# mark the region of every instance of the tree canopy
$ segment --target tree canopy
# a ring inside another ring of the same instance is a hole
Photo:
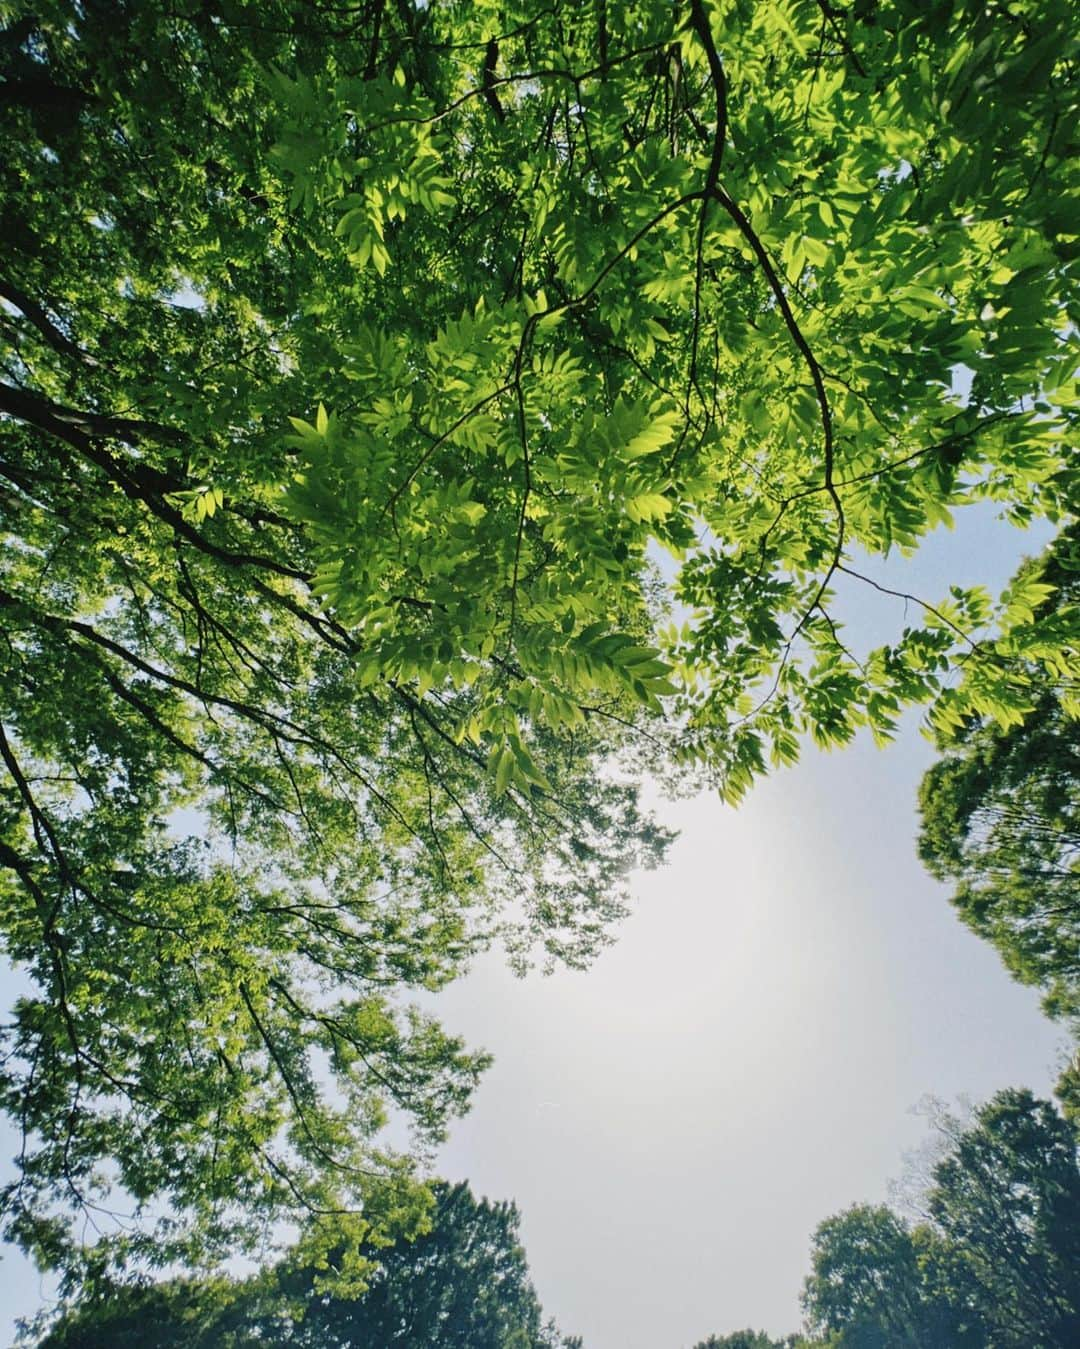
[[[309,1349],[367,1346],[377,1349],[570,1349],[581,1342],[561,1338],[551,1322],[544,1323],[518,1235],[518,1214],[514,1204],[477,1201],[465,1186],[437,1183],[430,1230],[413,1241],[402,1241],[380,1252],[366,1291],[357,1298],[326,1290],[327,1266],[307,1262],[301,1249],[272,1269],[247,1280],[186,1280],[154,1285],[107,1288],[84,1300],[39,1341],[40,1349],[91,1349],[108,1344],[116,1349],[239,1349],[267,1343]],[[330,1251],[330,1265],[342,1253]]]
[[[972,930],[994,943],[1014,977],[1043,990],[1046,1011],[1061,1018],[1080,1018],[1080,720],[1077,716],[1078,689],[1076,675],[1041,687],[1032,710],[1020,723],[1002,728],[986,716],[970,717],[923,780],[920,793],[922,819],[919,852],[933,875],[956,886],[952,903]],[[1045,625],[1056,624],[1063,634],[1080,632],[1080,534],[1074,527],[1064,532],[1039,564],[1027,567],[1049,591],[1039,608]]]
[[[693,1349],[783,1349],[781,1342],[775,1341],[762,1332],[757,1332],[747,1329],[721,1336],[713,1335],[695,1345]]]
[[[979,1109],[966,1127],[945,1119],[948,1141],[925,1198],[926,1219],[912,1227],[887,1207],[856,1206],[822,1223],[815,1234],[812,1272],[805,1285],[804,1302],[811,1328],[839,1349],[962,1349],[1068,1349],[1080,1332],[1080,1162],[1075,1131],[1051,1105],[1022,1090],[1005,1090]]]
[[[900,1217],[885,1206],[856,1205],[822,1222],[815,1233],[812,1272],[805,1286],[803,1303],[812,1327],[839,1349],[977,1349],[984,1344],[981,1325],[950,1301],[938,1286],[946,1251],[928,1227],[912,1231]]]
[[[0,281],[0,515],[7,544],[0,570],[0,930],[7,955],[32,981],[5,1033],[2,1098],[24,1134],[17,1178],[2,1195],[7,1234],[51,1266],[214,1256],[287,1213],[374,1241],[423,1225],[424,1197],[378,1137],[391,1110],[412,1117],[420,1143],[438,1138],[485,1064],[402,996],[443,984],[494,936],[580,963],[605,940],[631,867],[660,857],[667,837],[638,807],[638,768],[702,773],[734,800],[769,763],[791,762],[805,736],[831,746],[866,726],[887,740],[903,705],[931,700],[943,728],[976,711],[1008,725],[1032,707],[1033,667],[1059,669],[1069,643],[1038,618],[1039,581],[1021,581],[998,606],[978,587],[915,605],[922,618],[872,654],[847,649],[833,591],[865,554],[909,549],[966,501],[996,500],[1015,521],[1066,518],[1075,505],[1076,286],[1075,38],[1065,0],[827,5],[807,0],[606,4],[249,1],[48,0],[0,7],[0,216],[6,248]]]

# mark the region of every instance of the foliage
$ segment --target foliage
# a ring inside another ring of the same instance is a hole
[[[804,1289],[804,1306],[811,1324],[846,1349],[948,1349],[981,1346],[980,1329],[935,1293],[934,1284],[941,1253],[927,1228],[911,1231],[889,1208],[858,1205],[822,1222],[814,1236],[813,1269]]]
[[[294,1342],[314,1349],[343,1342],[423,1349],[559,1349],[563,1342],[551,1324],[542,1324],[541,1308],[529,1278],[525,1254],[518,1237],[519,1215],[513,1203],[476,1202],[464,1184],[437,1186],[432,1231],[410,1243],[399,1243],[382,1254],[367,1292],[358,1300],[318,1297],[319,1273],[305,1268],[296,1276],[282,1275],[280,1288],[289,1300],[301,1298],[306,1310]]]
[[[435,990],[458,972],[516,908],[515,951],[539,934],[550,953],[579,963],[603,941],[632,865],[657,859],[667,838],[637,810],[636,790],[605,767],[623,735],[612,698],[567,707],[568,732],[543,731],[545,789],[489,775],[484,755],[456,732],[479,708],[467,685],[426,690],[400,669],[372,683],[363,671],[368,639],[314,598],[312,540],[279,510],[287,413],[317,396],[333,360],[363,370],[322,317],[304,308],[346,281],[275,195],[267,155],[271,104],[259,70],[278,53],[310,62],[323,51],[324,21],[279,37],[266,5],[236,12],[236,32],[209,8],[184,19],[165,6],[41,5],[6,29],[4,220],[7,254],[0,508],[7,540],[0,586],[2,693],[2,930],[6,954],[35,981],[8,1028],[2,1099],[24,1132],[18,1177],[4,1195],[8,1234],[46,1264],[212,1257],[281,1214],[362,1212],[354,1236],[374,1242],[423,1222],[424,1198],[376,1136],[391,1110],[412,1118],[420,1148],[439,1138],[487,1061],[402,1002],[401,990]],[[195,309],[176,304],[177,290],[196,282],[205,300]],[[79,1254],[96,1227],[108,1239]]]
[[[859,1205],[823,1222],[816,1232],[812,1272],[805,1285],[804,1302],[811,1328],[841,1349],[935,1349],[971,1345],[975,1349],[1068,1349],[1080,1330],[1080,1168],[1075,1132],[1050,1105],[1023,1091],[1007,1089],[979,1110],[967,1128],[945,1122],[950,1132],[947,1151],[935,1167],[926,1201],[927,1221],[911,1227],[890,1210]]]
[[[902,705],[936,698],[939,725],[976,712],[1016,722],[1031,704],[1031,662],[1061,662],[1061,637],[1037,619],[1038,589],[1014,588],[1000,612],[980,590],[958,591],[864,661],[844,647],[832,591],[861,551],[907,550],[965,501],[998,500],[1017,522],[1074,507],[1076,265],[1075,40],[1065,0],[865,5],[638,0],[621,8],[484,0],[348,7],[283,0],[44,0],[0,5],[0,209],[4,239],[0,412],[2,813],[0,921],[6,953],[33,981],[8,1032],[2,1096],[24,1131],[17,1181],[4,1194],[8,1233],[48,1265],[211,1257],[284,1214],[350,1215],[354,1245],[423,1225],[423,1197],[376,1137],[390,1109],[405,1112],[428,1141],[461,1109],[484,1061],[403,1003],[402,990],[438,988],[515,913],[511,944],[580,963],[604,941],[630,866],[658,858],[666,838],[641,812],[617,756],[704,770],[734,800],[767,763],[792,761],[804,736],[837,745],[865,724],[887,739]],[[667,627],[654,557],[668,556],[686,625]],[[959,688],[946,688],[951,664],[997,621],[1003,637],[977,641]],[[972,372],[971,396],[953,392],[956,366]]]
[[[925,775],[920,792],[922,826],[918,849],[933,875],[956,886],[952,901],[965,922],[979,935],[994,943],[1014,977],[1042,989],[1047,1012],[1065,1019],[1080,1016],[1080,718],[1076,674],[1064,676],[1041,687],[1032,710],[1020,723],[1002,729],[986,716],[970,718],[948,744],[941,759]],[[1075,526],[1061,535],[1041,563],[1023,569],[1016,585],[1035,583],[1050,591],[1042,601],[1038,616],[1044,627],[1056,625],[1064,636],[1080,632],[1080,535]]]
[[[696,1345],[693,1349],[781,1349],[781,1342],[775,1341],[762,1332],[757,1332],[747,1329],[722,1336],[711,1335]]]
[[[974,1125],[958,1134],[951,1150],[935,1170],[935,1182],[927,1200],[931,1220],[956,1251],[969,1296],[987,1324],[990,1346],[1069,1346],[1080,1338],[1080,1172],[1076,1134],[1048,1102],[1036,1100],[1028,1091],[1004,1091],[976,1113]]]
[[[248,1326],[242,1312],[238,1315],[237,1289],[226,1279],[176,1282],[157,1285],[102,1285],[37,1342],[41,1349],[138,1349],[206,1349],[220,1345],[224,1349],[252,1349],[262,1342],[259,1328]]]
[[[998,614],[1011,636],[980,649],[961,688],[946,688],[941,675],[994,614],[983,590],[959,591],[865,662],[846,650],[833,615],[833,580],[852,573],[852,551],[908,548],[965,500],[1002,499],[1017,520],[1069,510],[1077,481],[1066,457],[1077,361],[1066,336],[1074,301],[1075,237],[1061,212],[1076,175],[1064,162],[1065,10],[1049,3],[1005,15],[974,5],[856,7],[841,17],[812,4],[635,5],[612,34],[602,5],[567,28],[558,9],[435,6],[427,24],[476,61],[422,69],[403,48],[389,80],[355,80],[345,69],[274,77],[289,118],[277,157],[312,230],[334,226],[364,299],[355,324],[390,311],[394,321],[362,329],[358,360],[292,440],[299,462],[286,507],[317,536],[322,592],[372,639],[371,667],[401,669],[421,682],[470,679],[482,706],[464,736],[490,736],[495,781],[530,780],[534,722],[561,718],[566,694],[622,690],[650,710],[669,692],[680,727],[675,758],[707,764],[734,798],[767,761],[789,762],[804,731],[825,745],[845,742],[862,723],[887,739],[901,704],[936,697],[940,725],[975,707],[1009,723],[1031,705],[1018,650],[1053,659],[1053,642],[1030,622],[1031,597],[1019,587]],[[651,546],[681,562],[673,588],[692,621],[660,639],[671,669],[610,625]],[[422,303],[411,280],[420,250],[440,292]],[[423,345],[403,339],[418,302],[427,324]],[[974,372],[970,399],[952,393],[958,363]],[[348,413],[347,375],[363,383],[362,409]],[[412,604],[383,604],[387,575]],[[477,228],[481,258],[457,239]]]
[[[40,1341],[40,1349],[89,1349],[98,1345],[168,1349],[237,1349],[267,1343],[322,1349],[343,1345],[436,1349],[554,1349],[580,1342],[561,1339],[551,1323],[542,1324],[540,1306],[529,1279],[525,1255],[518,1241],[518,1214],[514,1204],[476,1201],[464,1185],[437,1184],[431,1230],[413,1241],[404,1241],[381,1251],[367,1291],[357,1299],[325,1291],[327,1269],[305,1263],[299,1251],[274,1269],[247,1281],[210,1280],[109,1288],[108,1293],[76,1307]],[[331,1263],[341,1254],[330,1252]]]

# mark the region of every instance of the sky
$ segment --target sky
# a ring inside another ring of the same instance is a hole
[[[515,981],[493,957],[442,998],[448,1026],[495,1052],[495,1064],[441,1159],[443,1172],[492,1197],[515,1197],[523,1214],[522,1237],[545,1310],[593,1349],[687,1349],[700,1338],[750,1325],[779,1335],[799,1325],[797,1298],[815,1224],[854,1201],[881,1201],[926,1127],[911,1111],[925,1094],[980,1099],[1009,1084],[1047,1091],[1055,1075],[1058,1035],[1039,1015],[1035,995],[1010,983],[994,952],[959,926],[943,890],[923,874],[914,855],[914,794],[927,754],[911,735],[887,756],[867,745],[814,761],[762,785],[737,812],[705,797],[663,811],[683,833],[666,869],[639,879],[635,913],[590,972]]]
[[[1010,982],[993,950],[966,931],[915,857],[915,790],[934,753],[911,716],[896,744],[881,752],[866,741],[828,755],[809,748],[801,764],[762,782],[736,810],[708,795],[676,803],[649,789],[659,817],[681,833],[664,868],[634,877],[634,910],[591,970],[514,978],[493,952],[435,1003],[447,1027],[496,1055],[468,1117],[456,1125],[436,1164],[441,1175],[470,1181],[477,1194],[516,1200],[522,1214],[522,1237],[544,1310],[592,1349],[690,1349],[698,1340],[751,1325],[778,1335],[799,1327],[798,1296],[815,1224],[853,1202],[884,1200],[927,1127],[913,1110],[926,1095],[981,1100],[1003,1087],[1024,1085],[1046,1095],[1057,1072],[1062,1037],[1039,1013],[1037,995]],[[913,561],[865,564],[876,579],[936,599],[951,581],[1004,585],[1022,554],[1039,551],[1047,535],[1019,534],[973,507],[953,534],[934,534]],[[881,640],[904,624],[903,605],[851,581],[837,606],[857,647]],[[14,1252],[0,1264],[0,1339],[9,1341],[15,1316],[36,1310],[44,1285]]]

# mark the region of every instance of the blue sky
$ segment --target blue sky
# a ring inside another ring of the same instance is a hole
[[[544,1308],[592,1349],[687,1349],[698,1339],[751,1324],[778,1334],[799,1325],[798,1294],[815,1223],[851,1202],[881,1200],[926,1128],[911,1110],[925,1094],[979,1099],[1012,1084],[1047,1092],[1056,1072],[1061,1035],[1039,1015],[1036,995],[1010,983],[994,952],[959,926],[941,888],[924,875],[914,855],[916,787],[933,754],[909,716],[899,742],[884,752],[865,742],[829,756],[809,749],[802,764],[762,783],[736,811],[707,796],[672,804],[656,794],[657,811],[682,834],[665,869],[637,878],[634,912],[591,971],[514,979],[494,953],[437,1000],[447,1026],[495,1052],[496,1062],[438,1161],[442,1172],[492,1197],[516,1199],[523,1213],[523,1237]],[[1017,534],[980,507],[962,515],[956,532],[933,535],[915,560],[876,564],[874,576],[934,600],[954,581],[1004,586],[1021,554],[1039,550],[1046,535]],[[903,605],[850,582],[837,606],[857,647],[879,641],[903,624]],[[43,1290],[37,1275],[13,1252],[0,1265],[0,1334],[38,1306]]]

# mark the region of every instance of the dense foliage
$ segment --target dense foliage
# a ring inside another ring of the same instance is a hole
[[[813,1271],[805,1290],[805,1305],[812,1324],[827,1341],[854,1349],[978,1349],[985,1344],[982,1327],[964,1307],[954,1305],[941,1283],[942,1262],[947,1258],[939,1238],[926,1226],[913,1231],[889,1208],[858,1205],[824,1221],[815,1232]]]
[[[363,676],[364,638],[312,595],[313,543],[281,510],[281,486],[290,473],[286,415],[323,391],[342,335],[306,307],[348,285],[348,263],[334,267],[275,197],[275,210],[249,186],[269,178],[269,120],[282,116],[262,86],[260,59],[321,60],[323,28],[279,38],[266,6],[251,8],[258,29],[221,33],[209,10],[188,21],[157,5],[38,6],[5,33],[3,226],[6,254],[0,511],[7,540],[0,588],[2,691],[2,929],[6,953],[35,980],[7,1033],[3,1099],[25,1133],[18,1180],[4,1195],[9,1234],[51,1265],[75,1260],[74,1233],[103,1231],[120,1259],[214,1253],[280,1210],[326,1215],[364,1207],[358,1237],[415,1227],[424,1202],[404,1181],[404,1165],[371,1142],[392,1109],[412,1118],[422,1147],[462,1108],[485,1060],[400,1003],[399,990],[436,988],[462,969],[511,903],[520,917],[514,949],[539,932],[551,952],[579,961],[600,942],[632,864],[654,860],[666,839],[637,810],[635,788],[599,771],[623,732],[610,699],[575,707],[573,733],[545,740],[546,790],[494,789],[483,756],[456,731],[477,705],[468,689],[426,689],[406,675]],[[196,281],[205,300],[195,309],[174,304],[175,288]]]
[[[484,1061],[402,1002],[402,991],[439,987],[502,928],[519,956],[537,939],[552,957],[586,960],[619,912],[626,870],[661,855],[666,837],[639,811],[630,760],[703,769],[734,799],[768,763],[793,760],[802,737],[842,744],[864,723],[887,739],[902,704],[932,699],[942,728],[974,712],[1016,723],[1032,705],[1033,671],[1064,668],[1068,642],[1038,619],[1038,580],[1012,586],[1000,611],[976,588],[930,605],[889,647],[861,656],[844,646],[832,587],[864,551],[909,548],[965,501],[996,499],[1017,522],[1072,510],[1076,295],[1075,41],[1065,0],[862,5],[641,0],[618,9],[525,0],[339,5],[288,0],[44,0],[0,5],[0,222],[6,246],[0,281],[0,624],[0,936],[32,985],[6,1031],[2,1098],[23,1132],[18,1178],[3,1194],[7,1233],[48,1265],[211,1257],[285,1213],[323,1217],[322,1240],[379,1240],[423,1225],[424,1196],[377,1139],[390,1110],[411,1116],[422,1145],[463,1108]],[[663,576],[688,620],[666,623]]]
[[[695,1345],[693,1349],[784,1349],[783,1343],[772,1339],[762,1332],[755,1332],[751,1330],[743,1330],[720,1336],[712,1335]]]
[[[551,1323],[544,1324],[518,1236],[518,1214],[513,1204],[476,1201],[464,1185],[438,1184],[430,1232],[411,1242],[401,1242],[380,1252],[366,1292],[357,1299],[325,1291],[327,1269],[304,1262],[302,1252],[273,1269],[247,1281],[186,1281],[105,1290],[70,1314],[39,1341],[40,1349],[128,1349],[236,1349],[269,1344],[311,1349],[334,1349],[349,1345],[388,1349],[573,1349],[579,1342],[561,1338]],[[340,1253],[329,1252],[331,1264]]]
[[[919,852],[933,875],[954,885],[953,904],[972,930],[994,943],[1014,977],[1043,990],[1046,1011],[1061,1018],[1080,1018],[1080,716],[1080,685],[1075,672],[1071,678],[1044,684],[1031,711],[1021,723],[1002,728],[986,716],[970,718],[923,780],[920,796],[923,819]],[[1080,634],[1080,535],[1074,527],[1061,535],[1037,569],[1041,583],[1053,588],[1040,605],[1044,624],[1056,623],[1064,636]]]
[[[1080,1162],[1075,1131],[1052,1106],[1024,1091],[1003,1091],[978,1111],[968,1127],[954,1126],[926,1197],[926,1220],[912,1227],[888,1209],[858,1206],[824,1222],[816,1232],[812,1271],[803,1298],[811,1327],[839,1349],[1061,1349],[1075,1345],[1080,1332]]]

